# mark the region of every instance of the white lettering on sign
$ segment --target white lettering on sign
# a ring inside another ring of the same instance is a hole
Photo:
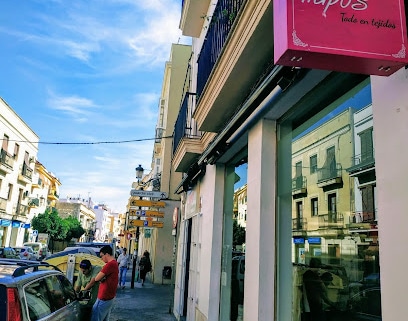
[[[339,5],[340,7],[345,9],[349,7],[354,10],[356,11],[360,11],[365,10],[368,8],[368,1],[370,0],[299,0],[303,3],[310,3],[316,5],[322,5],[324,8],[322,14],[325,17],[327,17],[327,12],[329,8],[335,5]]]

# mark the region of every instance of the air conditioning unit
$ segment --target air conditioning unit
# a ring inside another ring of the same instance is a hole
[[[33,157],[30,157],[29,162],[32,163],[36,163],[37,159],[35,156],[31,156]]]

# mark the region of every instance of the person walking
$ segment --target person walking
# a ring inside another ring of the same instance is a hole
[[[92,308],[97,298],[99,287],[99,283],[94,281],[96,276],[100,271],[102,267],[98,266],[93,266],[89,260],[85,259],[80,262],[80,272],[74,286],[76,293],[90,291],[90,300],[87,302],[81,302],[80,309],[80,321],[89,321],[91,317]]]
[[[107,244],[100,249],[100,256],[105,263],[101,271],[96,275],[95,280],[96,282],[100,282],[97,299],[92,309],[92,314],[91,321],[109,321],[110,314],[113,306],[116,295],[117,287],[119,276],[119,271],[117,262],[114,257],[112,248]]]
[[[139,266],[140,274],[140,278],[142,281],[142,286],[144,286],[145,278],[146,278],[146,274],[151,271],[152,267],[150,259],[150,254],[146,249],[146,252],[145,250],[141,259],[140,258]]]
[[[123,289],[125,288],[126,276],[127,271],[129,266],[130,260],[130,258],[128,254],[127,253],[127,249],[125,248],[123,248],[122,252],[119,256],[117,260],[119,267],[119,287]]]

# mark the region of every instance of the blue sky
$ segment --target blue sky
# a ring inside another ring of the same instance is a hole
[[[0,39],[1,47],[0,70],[0,95],[33,130],[40,138],[38,160],[61,180],[60,197],[79,196],[86,198],[90,195],[95,202],[103,202],[116,211],[124,212],[132,183],[135,179],[135,169],[140,163],[145,169],[145,173],[150,171],[154,140],[127,143],[67,145],[41,144],[41,142],[97,143],[95,142],[138,140],[154,138],[154,134],[165,61],[169,59],[171,43],[188,43],[178,28],[181,10],[181,0],[28,0],[20,1],[2,0],[0,4]]]

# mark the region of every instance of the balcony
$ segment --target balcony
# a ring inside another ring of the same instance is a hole
[[[344,227],[344,217],[342,213],[329,213],[327,214],[320,215],[318,216],[319,222],[319,228],[326,228],[324,229],[331,228],[335,228],[339,229]]]
[[[173,165],[176,172],[186,172],[190,166],[203,152],[203,148],[200,140],[201,136],[201,133],[198,129],[196,123],[192,117],[191,108],[188,107],[194,104],[195,95],[190,93],[186,93],[183,100],[175,125],[173,143]]]
[[[21,205],[16,206],[16,209],[15,214],[19,216],[26,216],[28,212],[28,207],[29,206],[25,205],[19,204]]]
[[[39,198],[33,198],[28,201],[28,206],[32,208],[38,207],[40,205],[40,201]]]
[[[8,200],[0,197],[0,212],[6,212],[7,210],[7,204]]]
[[[39,178],[38,179],[33,181],[32,184],[32,188],[40,188],[42,185],[42,180],[43,179]]]
[[[47,196],[47,199],[50,200],[58,200],[59,198],[59,196],[55,190],[50,190]]]
[[[7,174],[11,173],[13,169],[14,162],[14,158],[9,154],[8,154],[6,150],[2,149],[1,148],[0,157],[0,173]]]
[[[340,184],[342,181],[342,168],[341,164],[338,163],[334,166],[329,166],[317,169],[318,176],[318,180],[317,183],[318,187],[324,187],[335,184]]]
[[[33,169],[32,169],[25,163],[22,164],[21,170],[19,174],[18,179],[21,182],[25,182],[23,183],[28,184],[32,182]]]
[[[216,7],[210,22],[204,43],[200,52],[198,60],[197,91],[198,98],[200,96],[209,77],[224,47],[233,24],[244,1],[245,0],[219,0]]]
[[[306,194],[307,192],[307,178],[304,176],[298,176],[292,179],[292,196],[303,194]]]
[[[295,218],[293,219],[292,220],[292,231],[302,231],[307,230],[307,219],[305,218]]]
[[[258,87],[253,84],[261,84],[273,66],[273,9],[272,2],[240,0],[219,0],[212,15],[205,38],[197,59],[197,104],[194,117],[201,131],[217,133],[225,127],[225,123],[229,121],[240,107],[247,101]],[[260,100],[265,97],[267,93],[260,92],[256,95]]]
[[[199,37],[204,25],[204,20],[208,10],[211,0],[182,0],[182,10],[179,28],[182,30],[182,34],[186,36]]]
[[[360,184],[364,184],[368,182],[372,182],[376,180],[375,171],[375,163],[374,152],[372,149],[370,152],[358,155],[352,158],[352,163],[353,165],[349,168],[347,168],[347,172],[349,173],[351,177],[355,177],[358,178]]]
[[[368,223],[369,224],[376,224],[376,212],[355,212],[350,215],[349,221],[350,225],[355,225]]]

